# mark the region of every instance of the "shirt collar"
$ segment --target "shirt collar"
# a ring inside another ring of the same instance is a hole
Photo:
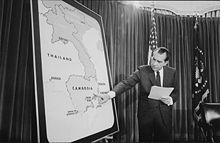
[[[160,75],[163,74],[164,68],[162,67],[159,71]],[[155,76],[157,72],[155,70],[154,74],[155,72]]]

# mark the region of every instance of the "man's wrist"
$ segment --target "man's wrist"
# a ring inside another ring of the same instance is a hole
[[[108,94],[111,99],[115,97],[116,95],[117,94],[113,91],[109,91]]]

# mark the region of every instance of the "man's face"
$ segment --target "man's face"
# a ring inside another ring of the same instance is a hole
[[[167,57],[166,53],[160,54],[156,51],[152,54],[154,55],[151,57],[151,66],[154,71],[158,71],[159,70],[169,62],[164,60],[167,58],[165,57]]]

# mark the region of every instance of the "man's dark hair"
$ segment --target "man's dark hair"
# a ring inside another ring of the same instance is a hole
[[[157,52],[160,54],[166,53],[166,57],[167,56],[165,60],[166,61],[170,60],[169,59],[169,50],[165,47],[158,47]]]

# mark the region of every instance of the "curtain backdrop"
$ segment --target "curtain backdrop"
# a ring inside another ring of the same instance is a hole
[[[192,107],[192,89],[191,91],[192,76],[191,67],[192,63],[192,59],[193,41],[193,36],[194,18],[174,16],[170,16],[158,15],[156,21],[158,28],[158,46],[163,46],[168,48],[171,54],[171,57],[169,61],[169,65],[177,69],[178,76],[179,82],[179,100],[174,104],[173,117],[173,135],[174,141],[188,141],[193,140],[193,135],[192,130],[193,132]]]
[[[199,22],[199,31],[201,31],[201,33],[199,33],[199,36],[200,46],[203,51],[205,56],[205,60],[207,64],[209,82],[210,92],[210,96],[208,96],[208,101],[211,102],[220,102],[220,57],[220,18],[200,18],[198,22]]]
[[[6,141],[29,142],[37,141],[36,126],[34,84],[32,55],[31,26],[29,0],[2,0],[0,3],[0,141]],[[103,1],[80,0],[78,1],[102,16],[104,26],[113,85],[116,84],[131,74],[139,66],[147,63],[148,47],[148,43],[150,31],[150,12],[109,0]],[[192,118],[192,71],[194,28],[195,18],[156,14],[156,18],[158,37],[158,45],[167,47],[171,53],[169,65],[175,67],[178,72],[180,92],[180,97],[178,101],[174,106],[173,115],[173,139],[176,141],[192,141],[194,138],[194,124]],[[200,43],[203,47],[208,67],[209,79],[211,94],[208,101],[215,102],[219,102],[220,66],[220,52],[219,48],[220,34],[220,22],[219,18],[199,18]],[[139,93],[138,86],[117,97],[116,100],[119,122],[120,131],[114,135],[114,141],[117,142],[133,143],[138,141],[138,130],[136,114],[137,114],[137,97]]]
[[[34,86],[32,54],[31,31],[30,6],[29,0],[1,0],[0,5],[0,142],[4,142],[8,141],[15,142],[31,142],[36,141],[36,124],[34,92]]]

